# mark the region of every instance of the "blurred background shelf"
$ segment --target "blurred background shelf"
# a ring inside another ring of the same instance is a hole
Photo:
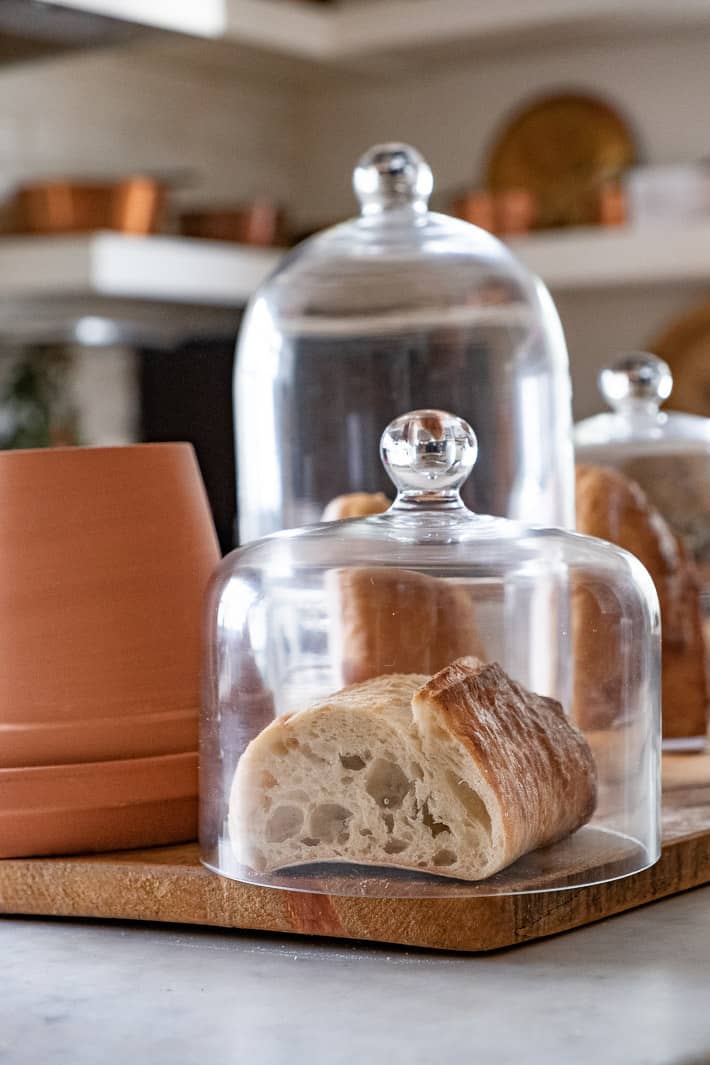
[[[27,300],[57,299],[61,297],[113,299],[220,308],[242,308],[254,290],[286,252],[282,249],[264,249],[191,238],[165,236],[137,237],[108,232],[99,232],[85,236],[4,238],[0,243],[0,302],[20,298]],[[690,227],[667,226],[610,230],[583,228],[538,233],[508,241],[517,256],[552,289],[571,292],[622,286],[710,282],[710,221]]]
[[[24,237],[4,239],[0,242],[0,299],[19,296],[27,298],[67,294],[228,307],[241,307],[283,254],[281,250],[236,246],[220,242],[170,236],[138,237],[108,232],[98,232],[86,236],[54,237]]]
[[[366,147],[395,137],[418,146],[436,173],[433,209],[449,210],[458,194],[487,186],[487,167],[494,147],[521,109],[561,93],[591,96],[612,108],[631,132],[641,167],[696,164],[710,155],[706,100],[710,91],[710,0],[320,0],[0,0],[0,198],[7,203],[23,185],[60,179],[97,180],[167,175],[166,218],[155,228],[177,233],[186,214],[237,209],[268,199],[283,215],[283,240],[354,215],[351,168]],[[283,252],[174,236],[125,237],[110,231],[86,236],[0,239],[0,392],[18,373],[62,369],[62,395],[77,416],[79,438],[91,444],[186,438],[195,442],[213,498],[232,485],[219,504],[220,535],[226,545],[234,511],[231,402],[234,343],[246,300]],[[510,242],[517,255],[551,287],[569,347],[577,419],[598,411],[597,372],[616,352],[652,346],[664,329],[710,299],[710,211],[696,226],[680,220],[670,227],[541,230]]]
[[[710,281],[710,220],[691,227],[665,226],[606,230],[595,228],[583,228],[535,234],[509,241],[510,246],[525,264],[553,289],[559,291],[579,291],[587,289],[615,288],[624,285],[633,286]]]
[[[130,43],[148,31],[162,30],[202,37],[216,37],[224,34],[225,24],[224,0],[200,0],[196,3],[171,3],[164,0],[45,0],[41,4],[29,0],[3,0],[0,4],[0,62],[5,63],[48,57],[61,53]]]
[[[84,12],[98,16],[127,21],[172,31],[207,37],[216,36],[225,29],[225,0],[199,0],[195,2],[175,2],[171,0],[44,0],[41,6],[50,10],[54,8],[66,9],[73,12]],[[10,0],[15,4],[19,0]]]
[[[232,245],[220,242],[171,236],[138,237],[106,232],[77,236],[3,238],[0,243],[0,340],[7,344],[78,344],[99,349],[121,344],[166,348],[202,337],[226,337],[232,347],[243,309],[251,293],[279,259],[283,251]]]

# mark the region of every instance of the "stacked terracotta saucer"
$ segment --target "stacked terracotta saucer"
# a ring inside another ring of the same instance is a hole
[[[0,453],[0,857],[69,853],[155,845],[195,838],[197,817],[197,751],[202,601],[209,576],[220,556],[205,492],[192,447],[184,443],[110,448],[74,448]]]

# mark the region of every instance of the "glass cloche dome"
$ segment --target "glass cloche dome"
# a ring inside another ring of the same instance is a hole
[[[429,408],[405,415],[390,423],[381,440],[382,464],[398,490],[394,505],[381,515],[314,525],[261,539],[227,555],[213,578],[208,599],[201,754],[201,851],[204,864],[227,877],[255,884],[313,892],[371,896],[470,896],[554,890],[603,882],[647,868],[659,856],[659,621],[657,596],[647,571],[631,554],[599,540],[470,512],[459,494],[476,461],[477,439],[465,420]]]
[[[599,377],[600,392],[611,410],[579,422],[573,430],[577,461],[613,466],[639,484],[652,504],[659,510],[674,531],[682,537],[697,565],[704,587],[705,612],[710,615],[710,419],[687,413],[660,410],[661,406],[671,396],[673,384],[672,373],[667,363],[651,353],[635,352],[623,356],[602,370]]]
[[[384,144],[367,151],[354,170],[354,189],[361,206],[361,216],[308,239],[287,256],[252,298],[240,334],[235,375],[239,529],[241,543],[276,531],[320,520],[327,502],[346,492],[383,490],[388,485],[376,456],[380,429],[403,409],[430,407],[458,410],[477,427],[481,459],[464,491],[465,502],[480,511],[545,524],[572,526],[574,509],[570,390],[567,355],[559,318],[546,288],[492,235],[467,223],[427,210],[433,180],[429,166],[415,149],[403,144]]]

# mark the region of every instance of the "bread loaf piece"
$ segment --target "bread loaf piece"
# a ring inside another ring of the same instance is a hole
[[[596,798],[595,771],[589,747],[554,700],[532,694],[508,678],[499,666],[465,657],[430,678],[419,675],[387,675],[351,686],[306,710],[278,718],[250,743],[236,770],[231,795],[228,830],[237,859],[259,874],[310,862],[340,862],[396,867],[472,880],[486,879],[531,849],[554,842],[581,826],[593,814]]]
[[[578,466],[576,484],[577,528],[580,533],[605,539],[633,553],[647,568],[659,594],[662,628],[662,682],[663,734],[665,738],[699,737],[705,734],[709,695],[700,604],[700,586],[695,567],[681,539],[675,535],[659,512],[651,506],[641,488],[616,470],[606,467]],[[600,728],[611,724],[615,710],[623,706],[623,675],[616,642],[625,639],[618,611],[605,611],[604,605],[589,591],[580,586],[575,597],[575,719],[582,728]],[[609,654],[604,654],[604,640],[609,646]]]
[[[483,644],[477,627],[471,593],[462,585],[409,570],[389,567],[349,567],[329,571],[326,577],[326,586],[331,614],[330,645],[332,661],[338,665],[342,685],[355,683],[388,673],[434,673],[457,658],[469,655],[484,658]]]
[[[325,508],[322,517],[322,521],[330,521],[341,520],[372,515],[381,513],[389,509],[391,502],[382,492],[375,493],[357,492],[339,496],[330,501]]]

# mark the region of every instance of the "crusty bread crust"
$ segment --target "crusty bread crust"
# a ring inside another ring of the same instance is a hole
[[[349,567],[329,571],[326,577],[326,586],[331,612],[330,642],[332,660],[340,665],[340,674],[343,685],[360,682],[387,673],[435,673],[456,658],[469,655],[484,658],[484,649],[477,625],[471,592],[463,585],[410,570],[390,567]]]
[[[645,566],[653,580],[659,596],[662,625],[662,678],[663,734],[668,739],[705,735],[709,697],[700,602],[700,584],[696,569],[682,540],[676,536],[660,513],[649,502],[642,488],[618,471],[608,467],[578,466],[576,483],[577,531],[609,541],[633,553]],[[616,643],[623,638],[619,611],[605,613],[593,595],[580,586],[575,596],[575,659],[576,671],[574,709],[575,718],[582,728],[603,728],[613,723],[615,713],[623,706],[623,680]],[[588,639],[589,631],[596,633],[593,642]]]
[[[253,740],[239,762],[232,787],[229,815],[229,833],[236,859],[259,874],[313,862],[342,862],[402,868],[471,880],[488,878],[529,850],[546,845],[579,828],[592,814],[596,798],[595,769],[589,747],[554,700],[534,695],[509,679],[498,665],[484,665],[470,657],[451,664],[432,678],[420,675],[386,675],[349,687],[308,709],[278,718]]]
[[[497,663],[483,665],[467,657],[451,664],[431,679],[413,698],[414,720],[426,734],[437,726],[464,745],[485,781],[502,818],[500,860],[504,866],[531,849],[551,843],[571,833],[587,821],[596,806],[596,772],[591,750],[581,733],[568,720],[559,702],[530,692],[509,678]]]
[[[390,508],[392,502],[381,492],[376,493],[356,492],[339,496],[330,501],[325,508],[322,517],[322,521],[334,521],[367,516],[382,513]]]

